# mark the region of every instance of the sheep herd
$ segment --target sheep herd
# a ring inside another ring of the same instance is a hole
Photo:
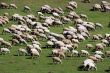
[[[65,7],[67,10],[68,11],[66,15],[64,11],[61,7],[55,8],[48,5],[43,5],[37,13],[37,18],[35,15],[31,14],[26,15],[24,16],[17,13],[11,15],[11,18],[7,17],[10,15],[8,13],[4,13],[4,15],[2,16],[0,16],[0,25],[3,26],[11,21],[17,22],[15,23],[17,24],[12,24],[11,26],[3,28],[2,35],[6,34],[10,34],[11,35],[11,39],[10,42],[5,41],[3,38],[0,38],[0,44],[1,48],[0,49],[0,53],[3,54],[11,53],[10,49],[14,46],[12,45],[20,45],[24,44],[27,46],[24,48],[19,48],[17,51],[18,57],[19,55],[24,56],[31,56],[32,59],[40,57],[40,53],[41,54],[43,50],[41,46],[43,46],[42,45],[39,40],[39,38],[42,38],[42,40],[46,40],[45,48],[52,48],[51,53],[53,63],[58,64],[63,64],[63,60],[68,56],[75,57],[73,56],[80,57],[84,57],[88,58],[83,61],[82,62],[83,69],[81,70],[97,70],[97,66],[96,65],[99,61],[103,61],[105,57],[110,57],[110,52],[109,50],[104,52],[101,51],[105,50],[105,48],[110,46],[110,34],[108,33],[107,32],[104,36],[101,34],[90,35],[90,31],[94,31],[93,32],[99,28],[102,30],[104,29],[103,25],[97,22],[97,23],[92,22],[88,21],[89,19],[87,15],[85,14],[77,14],[74,10],[78,8],[78,6],[77,2],[73,1],[69,1]],[[101,4],[96,4],[93,6],[93,10],[99,10],[110,11],[110,3],[106,2],[107,1],[102,1]],[[97,41],[101,41],[100,42],[95,44],[95,47],[93,44],[85,44],[84,47],[85,49],[78,50],[80,49],[78,49],[81,42],[87,40],[85,39],[90,39],[95,42]],[[0,4],[0,8],[3,9],[12,8],[17,9],[18,7],[14,4],[7,4],[3,2],[1,3]],[[56,26],[54,27],[60,26],[63,28],[63,32],[61,33],[57,33],[50,31],[51,26]],[[26,6],[24,6],[24,12],[30,12],[32,11],[30,7]],[[75,25],[66,27],[64,26],[71,22]],[[91,53],[87,50],[93,50],[93,49],[96,50],[92,53]],[[90,3],[90,0],[84,0],[84,2],[86,2]],[[48,16],[45,14],[49,14]]]

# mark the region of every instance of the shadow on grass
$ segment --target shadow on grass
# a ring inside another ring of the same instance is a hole
[[[110,73],[110,70],[105,70],[105,72]]]
[[[77,70],[79,71],[83,71],[84,66],[82,65],[78,67]]]
[[[48,57],[53,57],[51,55],[47,55],[49,56],[45,56]]]
[[[55,65],[52,63],[48,63],[48,65]]]

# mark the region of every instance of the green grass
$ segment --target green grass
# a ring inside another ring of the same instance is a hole
[[[76,58],[78,57],[66,57],[66,59],[62,60],[63,62],[63,64],[56,65],[52,63],[51,57],[48,57],[51,52],[51,47],[50,49],[46,49],[42,48],[43,50],[40,57],[39,58],[34,60],[30,59],[29,60],[29,56],[24,57],[22,56],[16,56],[17,54],[17,49],[21,47],[26,47],[23,45],[19,45],[17,46],[13,46],[12,50],[11,48],[11,53],[9,54],[4,55],[0,55],[0,73],[46,73],[50,72],[55,73],[106,73],[105,70],[107,70],[110,65],[110,60],[109,58],[105,58],[103,62],[100,62],[96,64],[98,68],[98,70],[96,71],[88,71],[90,72],[84,71],[78,71],[78,68],[86,57]],[[63,8],[66,12],[67,13],[66,9],[65,8],[66,5],[69,0],[0,0],[0,2],[5,2],[9,4],[11,3],[15,3],[18,7],[18,9],[0,9],[0,15],[3,15],[3,13],[7,12],[11,15],[15,13],[18,13],[22,15],[32,14],[36,15],[36,11],[39,10],[39,9],[42,5],[47,4],[51,5],[53,7],[59,7],[59,6]],[[99,22],[99,23],[103,24],[104,28],[105,29],[97,29],[96,31],[92,31],[91,34],[91,35],[99,33],[103,34],[108,33],[110,33],[110,28],[107,27],[108,23],[110,20],[110,13],[108,12],[95,12],[89,11],[89,10],[94,3],[99,3],[102,1],[100,0],[90,0],[93,1],[89,4],[81,3],[80,0],[75,0],[78,4],[78,8],[79,9],[75,10],[78,14],[83,13],[88,15],[89,19],[89,21],[95,22]],[[90,42],[91,40],[92,39],[88,39],[87,41],[81,42],[79,47],[78,50],[83,49],[84,49],[84,45],[87,43],[90,43],[94,44],[98,42]],[[61,33],[63,31],[61,26],[57,26],[55,27],[51,27],[50,30],[54,32]],[[24,13],[23,10],[23,6],[25,5],[29,5],[27,6],[31,7],[32,11],[31,13]],[[7,41],[9,41],[11,38],[9,34],[0,35],[0,37],[2,37]],[[10,22],[10,23],[5,25],[4,27],[8,27],[12,24],[15,24],[15,22]],[[45,44],[46,40],[42,41],[40,39],[40,41],[43,47]],[[73,23],[69,23],[64,26],[66,27],[71,25],[72,27],[73,25]],[[3,27],[0,27],[0,32],[2,32]],[[109,50],[109,47],[107,47],[106,50]],[[109,0],[105,0],[108,1],[110,2]]]

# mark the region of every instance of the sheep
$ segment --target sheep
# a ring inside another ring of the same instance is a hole
[[[102,43],[106,44],[107,47],[109,45],[109,41],[105,39],[102,39],[101,42]]]
[[[88,49],[92,49],[93,47],[93,45],[91,44],[86,44],[86,48]]]
[[[2,34],[6,32],[8,33],[12,33],[8,28],[4,28],[2,32]]]
[[[9,12],[8,14],[7,12],[2,15],[8,17],[9,17]]]
[[[75,56],[73,55],[79,56],[79,52],[78,51],[73,49],[71,52],[71,56]]]
[[[76,49],[80,46],[78,44],[74,44],[71,46],[75,49]]]
[[[77,20],[76,18],[74,24],[82,24],[83,22],[83,20],[79,18]]]
[[[63,14],[64,12],[62,8],[60,7],[56,8],[53,8],[51,12],[55,12],[59,14]]]
[[[100,27],[98,28],[103,28],[103,25],[99,23],[95,23],[95,28]]]
[[[102,43],[98,43],[97,45],[96,43],[95,49],[98,50],[105,50],[103,49],[107,46],[106,45]]]
[[[85,40],[85,36],[84,38],[81,34],[77,34],[77,36],[79,40],[80,41],[84,41]]]
[[[28,54],[27,50],[22,48],[19,48],[18,51],[18,57],[20,55],[24,55],[24,56]]]
[[[52,51],[52,55],[55,56],[57,56],[60,50],[61,51],[60,49],[59,49],[53,49]]]
[[[96,57],[92,56],[89,56],[88,58],[93,60],[95,62],[99,61]]]
[[[93,9],[95,11],[101,11],[102,8],[101,8],[100,4],[94,4]]]
[[[32,44],[34,48],[38,50],[38,52],[42,52],[42,50],[40,46],[36,44]]]
[[[22,11],[27,12],[31,12],[31,8],[27,6],[24,6],[24,10]]]
[[[86,59],[83,63],[84,68],[83,69],[83,70],[87,70],[88,71],[93,69],[93,67],[96,71],[97,70],[97,66],[96,68],[94,61],[91,59]]]
[[[10,53],[10,50],[7,48],[0,48],[0,50],[1,54],[5,54]]]
[[[39,52],[34,48],[31,49],[32,58],[33,60],[36,56],[36,58],[40,56]]]
[[[62,64],[62,60],[58,57],[52,57],[53,61],[53,63],[58,63]]]
[[[65,16],[61,16],[61,21],[64,23],[71,22],[70,18],[68,18]]]
[[[60,15],[58,13],[54,12],[52,13],[54,17],[58,17],[59,19]]]
[[[11,4],[10,3],[9,8],[12,8],[17,9],[17,6],[15,4]]]
[[[70,1],[68,4],[68,5],[73,7],[75,10],[77,7],[77,3],[74,1]]]
[[[93,35],[92,40],[99,40],[99,37],[97,35]]]
[[[85,56],[89,56],[90,55],[88,51],[84,50],[81,50],[80,53],[80,57],[81,55]]]
[[[80,18],[82,18],[86,20],[88,20],[88,19],[87,15],[83,14],[80,14]]]
[[[74,8],[73,7],[68,5],[68,6],[65,7],[70,10],[74,10]]]
[[[38,41],[32,41],[32,45],[33,44],[41,45]]]
[[[12,45],[19,44],[19,41],[17,39],[13,39],[11,40],[12,44]]]
[[[12,47],[11,43],[7,42],[8,41],[3,41],[2,43],[5,47],[9,48],[10,47],[11,48]]]
[[[59,49],[53,49],[52,52],[53,57],[65,58],[65,55],[63,51]]]
[[[101,55],[95,54],[94,57],[96,57],[98,59],[102,61],[103,59]]]
[[[105,51],[105,55],[108,57],[110,57],[110,51]]]
[[[47,41],[47,43],[46,47],[50,47],[49,46],[51,47],[55,44],[51,41]]]
[[[102,55],[103,55],[105,54],[101,51],[95,51],[95,54]]]
[[[45,15],[41,12],[37,12],[38,16],[43,16]]]
[[[4,9],[9,7],[9,5],[3,2],[0,3],[0,8]]]
[[[49,5],[43,5],[40,10],[41,12],[46,13],[51,13],[52,9]]]

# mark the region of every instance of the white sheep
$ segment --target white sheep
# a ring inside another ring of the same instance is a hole
[[[0,48],[0,52],[3,54],[4,53],[5,54],[10,53],[10,50],[7,48]]]
[[[62,60],[58,57],[53,57],[52,60],[53,58],[53,63],[58,63],[62,64]]]

